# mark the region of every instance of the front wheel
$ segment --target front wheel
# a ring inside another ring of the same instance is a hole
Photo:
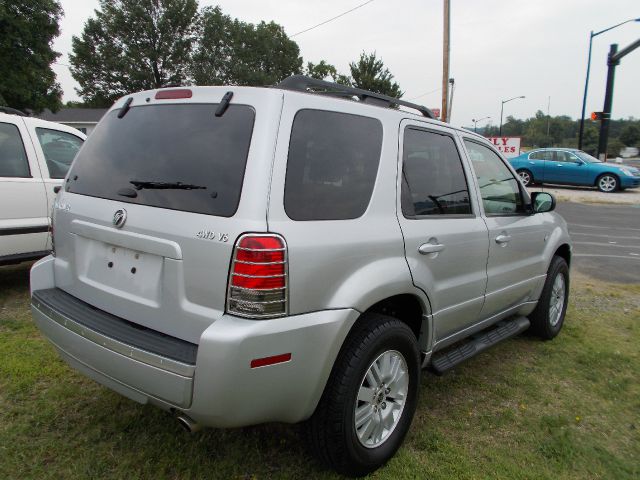
[[[530,171],[529,171],[525,169],[521,169],[517,171],[517,172],[524,186],[527,187],[533,184],[533,176]]]
[[[569,269],[565,260],[561,257],[555,256],[552,261],[548,271],[543,290],[537,305],[535,309],[529,317],[531,324],[530,331],[546,340],[553,339],[560,331],[563,325],[568,303],[569,287]]]
[[[343,345],[316,411],[307,423],[308,440],[313,451],[322,461],[343,475],[362,476],[380,467],[392,457],[400,446],[409,428],[416,409],[420,371],[419,352],[415,335],[407,325],[394,318],[378,314],[369,313],[364,315]]]
[[[615,175],[611,174],[604,174],[599,177],[598,178],[596,183],[597,187],[601,192],[610,193],[616,191],[619,187],[619,183],[618,179]]]

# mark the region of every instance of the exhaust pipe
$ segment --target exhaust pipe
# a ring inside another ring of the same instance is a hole
[[[187,416],[183,414],[179,414],[177,417],[178,423],[187,431],[191,433],[195,433],[201,429],[201,425],[193,420]]]

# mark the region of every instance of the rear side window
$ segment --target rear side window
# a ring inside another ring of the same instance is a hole
[[[0,123],[0,177],[31,177],[26,154],[24,148],[21,136],[18,129],[15,125],[7,123]]]
[[[380,159],[382,140],[382,125],[377,119],[348,114],[308,109],[297,112],[293,123],[289,148],[284,200],[286,214],[293,220],[338,220],[358,218],[364,214],[371,198]]]
[[[402,209],[404,216],[409,218],[413,217],[439,215],[467,215],[472,213],[471,209],[469,192],[460,157],[454,141],[450,136],[407,127],[404,136],[402,182]]]
[[[83,143],[83,140],[76,136],[68,133],[56,130],[41,128],[36,128],[38,139],[43,151],[49,172],[50,178],[59,179],[64,178],[75,156]]]
[[[117,118],[118,110],[111,111],[91,134],[78,156],[69,175],[68,191],[79,194],[163,208],[228,217],[237,212],[255,117],[253,108],[242,105],[230,105],[222,117],[214,116],[218,104],[170,104],[132,107],[123,118]]]

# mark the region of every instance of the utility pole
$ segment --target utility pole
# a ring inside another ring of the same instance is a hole
[[[446,122],[448,119],[449,85],[450,48],[450,0],[444,0],[443,50],[443,65],[442,88],[442,97],[441,120]]]
[[[615,74],[615,69],[622,58],[640,46],[640,38],[634,42],[618,52],[618,45],[613,43],[610,47],[610,51],[607,59],[608,70],[605,97],[601,123],[598,152],[598,158],[603,161],[606,161],[608,144],[609,126],[611,115]]]

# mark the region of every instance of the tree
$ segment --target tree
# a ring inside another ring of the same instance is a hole
[[[81,86],[77,91],[88,106],[101,107],[110,106],[116,99],[128,93],[143,90],[183,84],[188,81],[187,72],[195,39],[198,0],[100,0],[100,10],[96,10],[95,17],[88,20],[80,37],[72,38],[71,73]]]
[[[56,111],[60,108],[62,92],[50,65],[61,55],[52,49],[53,39],[59,35],[59,21],[63,12],[57,0],[0,0],[0,104],[23,110],[27,109],[39,112],[46,108]]]
[[[263,21],[256,25],[238,20],[224,14],[219,7],[205,7],[201,14],[199,24],[199,36],[190,71],[195,83],[199,85],[215,85],[230,84],[255,86],[272,85],[291,75],[301,73],[302,69],[302,60],[297,43],[287,36],[282,26],[272,22],[267,23]]]
[[[640,126],[636,124],[628,124],[623,128],[619,137],[621,142],[625,145],[634,147],[640,144]]]
[[[317,64],[310,62],[308,62],[304,72],[307,76],[318,79],[323,80],[330,81],[334,81],[337,79],[338,75],[337,69],[333,65],[329,64],[324,60],[322,60]]]
[[[388,69],[384,65],[382,59],[378,59],[375,52],[370,54],[362,52],[358,61],[350,63],[351,78],[349,79],[352,86],[397,98],[401,98],[403,94],[398,83],[393,81],[393,76]]]

